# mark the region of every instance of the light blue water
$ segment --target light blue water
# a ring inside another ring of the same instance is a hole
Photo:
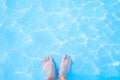
[[[46,56],[51,55],[55,61],[57,69],[59,69],[60,62],[63,54],[68,54],[72,59],[73,64],[72,65],[71,71],[68,77],[69,80],[120,80],[120,23],[120,0],[0,0],[0,80],[45,80],[45,76],[44,72],[42,68],[42,64],[43,60]]]

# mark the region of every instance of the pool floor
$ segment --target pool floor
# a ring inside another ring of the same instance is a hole
[[[68,80],[120,80],[120,0],[0,0],[0,80],[45,80],[45,74],[43,70],[43,61],[46,56],[51,56],[54,60],[56,67],[57,72],[59,72],[59,66],[61,61],[62,55],[66,54],[70,56],[72,60],[71,70],[68,76]]]

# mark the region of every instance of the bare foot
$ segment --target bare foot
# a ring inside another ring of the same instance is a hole
[[[43,68],[46,73],[47,79],[49,79],[54,80],[56,77],[55,69],[54,64],[51,57],[47,57],[47,59],[46,57],[43,64]]]
[[[65,54],[62,58],[62,61],[60,66],[59,77],[62,78],[66,78],[67,75],[70,69],[71,61],[70,57],[66,55]],[[66,79],[61,79],[64,80]]]

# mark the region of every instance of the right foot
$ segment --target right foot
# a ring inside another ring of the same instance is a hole
[[[61,65],[60,65],[59,78],[67,78],[66,77],[70,69],[71,61],[70,57],[66,55],[64,55],[62,59]],[[64,80],[65,79],[63,79],[63,80]]]

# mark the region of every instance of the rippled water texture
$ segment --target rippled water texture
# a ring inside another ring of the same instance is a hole
[[[42,68],[43,60],[46,56],[51,55],[55,61],[57,69],[58,71],[61,60],[63,54],[67,54],[71,56],[72,62],[72,67],[68,79],[71,80],[117,80],[114,78],[120,77],[120,0],[0,0],[0,80],[45,80],[45,76],[44,72]]]

